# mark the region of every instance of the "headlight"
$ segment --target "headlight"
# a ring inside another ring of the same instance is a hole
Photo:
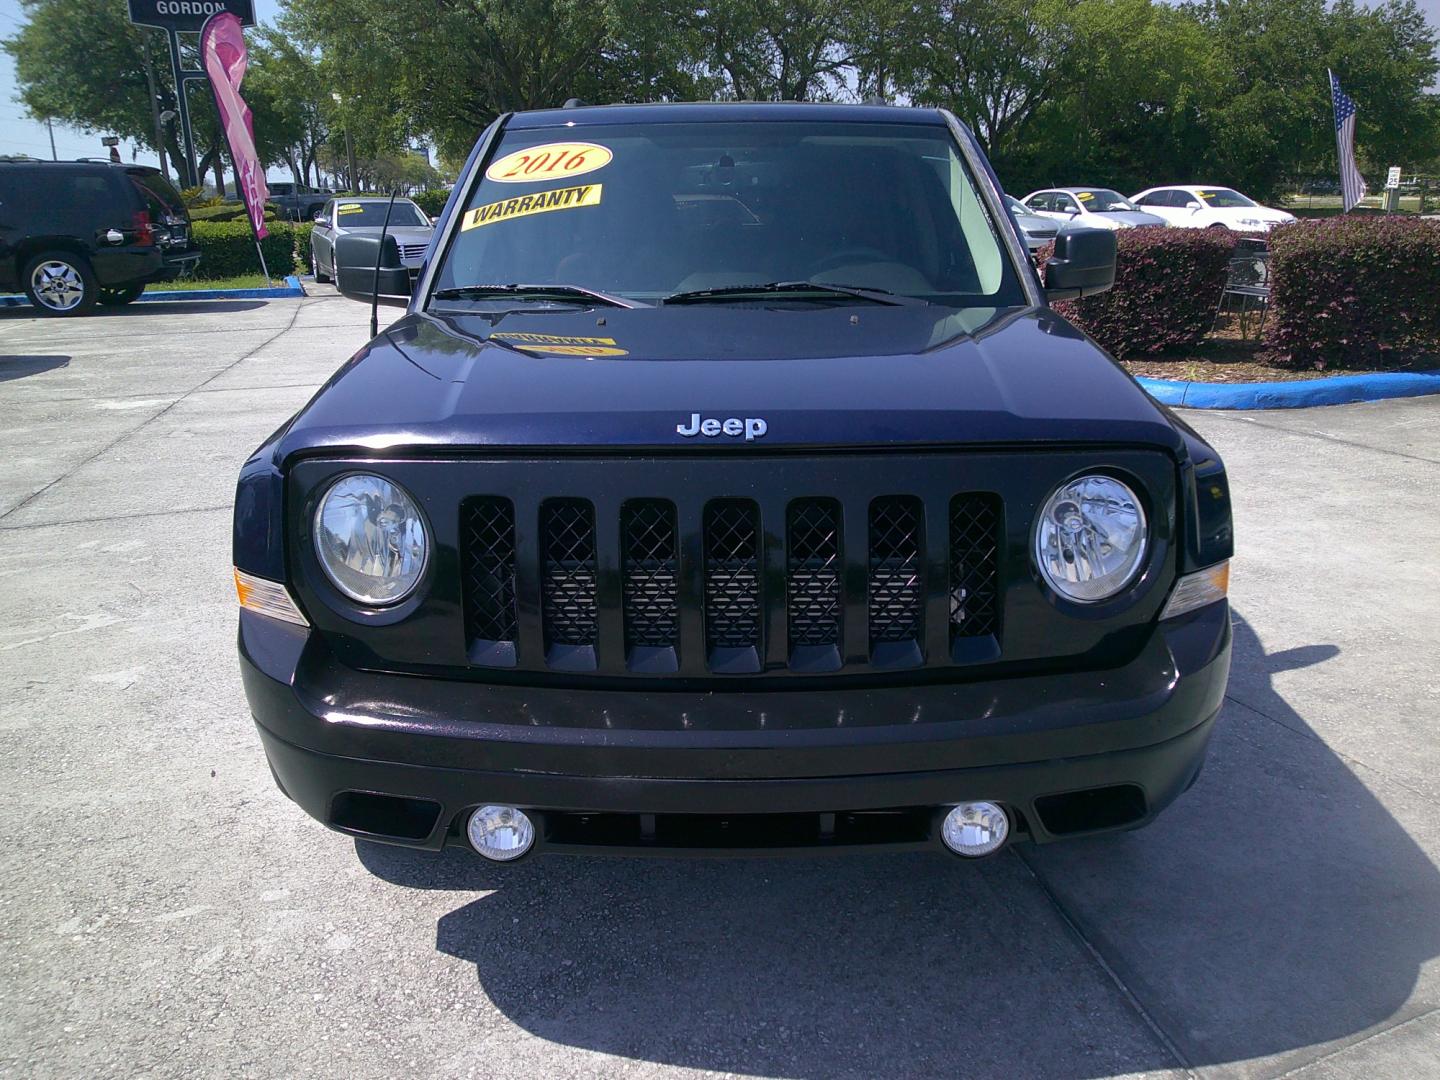
[[[1121,481],[1102,475],[1089,475],[1066,483],[1053,493],[1043,507],[1036,532],[1035,561],[1045,579],[1056,592],[1069,599],[1083,603],[1098,602],[1116,595],[1133,581],[1141,567],[1147,547],[1147,524],[1144,510],[1134,492]]]
[[[321,566],[334,585],[349,598],[366,605],[385,605],[401,601],[414,590],[424,571],[428,557],[428,538],[424,522],[414,501],[401,487],[377,475],[352,473],[335,481],[322,497],[314,519],[314,543]]]

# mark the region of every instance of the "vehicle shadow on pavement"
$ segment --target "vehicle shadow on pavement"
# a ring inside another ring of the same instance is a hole
[[[377,877],[411,888],[490,891],[438,920],[437,950],[475,964],[481,987],[508,1018],[533,1034],[562,1044],[669,1065],[785,1076],[931,1075],[1096,1077],[1179,1065],[1073,935],[1076,926],[1191,1066],[1246,1062],[1246,1075],[1276,1074],[1322,1054],[1324,1046],[1406,1018],[1422,965],[1440,953],[1440,872],[1360,778],[1320,740],[1274,686],[1274,675],[1326,661],[1339,651],[1323,643],[1269,655],[1247,623],[1236,617],[1233,686],[1243,693],[1223,710],[1206,768],[1195,788],[1148,829],[1116,836],[1022,849],[973,864],[938,855],[761,860],[541,858],[504,869],[454,849],[439,857],[357,841],[357,855]]]
[[[0,382],[10,381],[67,366],[72,358],[66,355],[0,355]]]

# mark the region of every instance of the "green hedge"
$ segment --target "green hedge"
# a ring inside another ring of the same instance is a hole
[[[258,273],[260,268],[249,223],[243,220],[230,222],[196,221],[192,223],[192,233],[201,250],[201,259],[197,271],[197,278],[216,279]],[[308,267],[310,254],[309,239],[312,226],[308,223],[291,224],[280,222],[267,222],[268,235],[260,244],[272,279],[296,272],[297,267]]]
[[[1194,348],[1205,337],[1214,323],[1236,238],[1229,231],[1169,228],[1126,229],[1117,233],[1117,272],[1115,286],[1105,293],[1072,301],[1057,302],[1053,307],[1118,358]],[[1049,251],[1041,252],[1041,266]]]
[[[1267,327],[1267,344],[1284,359],[1316,368],[1351,366],[1382,367],[1440,351],[1440,221],[1395,217],[1344,217],[1285,225],[1270,232],[1271,311]]]
[[[420,192],[412,197],[416,203],[427,216],[435,217],[440,214],[449,198],[450,189],[432,189]]]

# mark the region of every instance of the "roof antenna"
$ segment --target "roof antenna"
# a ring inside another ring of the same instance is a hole
[[[582,107],[588,105],[584,100],[578,97],[571,97],[566,100],[562,107],[566,109]]]
[[[381,232],[377,249],[376,258],[372,280],[372,298],[370,318],[370,332],[372,340],[378,333],[378,286],[380,269],[389,222],[398,191],[398,186],[392,190]]]

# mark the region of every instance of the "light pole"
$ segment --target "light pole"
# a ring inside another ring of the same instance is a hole
[[[347,185],[350,189],[358,192],[356,161],[348,125],[348,114],[344,106],[342,96],[337,92],[332,92],[332,99],[341,106],[342,118],[342,126],[344,131],[348,168]]]

